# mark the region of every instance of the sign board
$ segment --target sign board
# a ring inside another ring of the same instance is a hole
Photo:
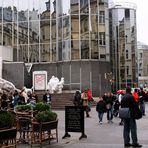
[[[36,90],[46,90],[47,84],[47,72],[45,71],[34,71],[33,74],[33,89]]]
[[[83,107],[77,106],[65,106],[65,136],[63,136],[63,138],[68,137],[69,137],[71,136],[67,133],[70,132],[81,132],[82,134],[82,136],[78,139],[85,138],[87,137],[84,132],[84,111]]]
[[[28,72],[28,74],[31,70],[33,64],[31,63],[25,63],[26,68]]]

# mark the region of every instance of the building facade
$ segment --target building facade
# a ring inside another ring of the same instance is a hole
[[[137,38],[136,19],[136,7],[134,4],[128,3],[115,3],[114,5],[110,7],[109,13],[110,21],[110,44],[111,62],[113,75],[114,79],[113,88],[114,89],[116,90],[125,88],[127,86],[135,87],[137,86],[138,78],[137,59]]]
[[[148,57],[147,59],[148,55],[148,45],[146,45],[140,42],[137,43],[138,60],[138,82],[139,86],[146,87],[144,86],[148,86]]]
[[[73,84],[78,84],[76,88],[83,90],[87,87],[93,88],[96,93],[101,84],[96,85],[94,80],[92,83],[92,75],[91,71],[94,67],[91,63],[94,61],[100,63],[102,62],[107,64],[107,68],[103,67],[104,70],[101,70],[101,66],[96,79],[100,79],[100,74],[103,80],[104,78],[104,73],[110,72],[110,68],[109,64],[110,60],[109,41],[109,27],[108,4],[108,0],[41,0],[0,0],[0,44],[5,47],[10,46],[13,50],[13,61],[37,64],[39,63],[51,65],[57,63],[70,63],[69,69],[73,61],[76,62],[85,61],[92,65],[88,68],[89,78],[90,82],[83,86],[82,82],[83,74],[81,70],[83,62],[80,65],[78,69],[79,73],[74,71],[74,73],[79,80],[73,81],[74,82],[68,81],[66,85],[70,85],[70,88],[76,89],[71,86],[73,82]],[[63,76],[65,71],[61,68],[54,73],[57,76],[60,72]],[[68,74],[71,75],[72,71],[71,69]]]

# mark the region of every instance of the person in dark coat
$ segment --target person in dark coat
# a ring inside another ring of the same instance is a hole
[[[98,99],[100,100],[98,101],[96,106],[96,110],[98,113],[99,123],[102,124],[102,123],[104,112],[106,112],[106,104],[102,97]]]
[[[74,105],[77,106],[82,106],[82,102],[83,103],[81,98],[81,94],[79,90],[77,90],[74,95],[73,102]]]
[[[124,144],[125,147],[131,147],[129,146],[137,147],[141,147],[143,146],[138,143],[137,134],[137,129],[136,120],[137,116],[136,118],[137,113],[138,113],[140,117],[137,118],[143,117],[142,116],[142,115],[136,102],[134,99],[134,98],[131,93],[131,88],[129,87],[126,88],[126,93],[123,97],[121,101],[121,108],[128,108],[130,109],[131,117],[129,118],[123,119],[124,121],[124,128],[123,132]],[[132,145],[130,142],[130,131],[131,133],[132,141]]]
[[[47,89],[47,91],[43,96],[43,102],[51,105],[51,95],[49,91]]]
[[[143,92],[143,88],[140,88],[140,90],[138,94],[139,96],[139,103],[140,109],[142,113],[143,117],[145,114],[145,105],[146,95],[144,91]]]

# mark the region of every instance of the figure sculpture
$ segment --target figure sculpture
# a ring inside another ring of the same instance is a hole
[[[0,78],[0,89],[3,90],[7,91],[8,92],[16,90],[16,87],[13,85],[14,84],[4,79]]]
[[[47,85],[47,88],[51,94],[56,93],[54,92],[61,93],[62,93],[62,89],[64,84],[64,80],[63,76],[59,82],[59,79],[57,77],[53,76],[52,76]]]

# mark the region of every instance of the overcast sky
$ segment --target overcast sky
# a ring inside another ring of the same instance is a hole
[[[112,0],[115,2],[131,2],[136,4],[137,6],[137,40],[142,42],[148,45],[148,0]]]

